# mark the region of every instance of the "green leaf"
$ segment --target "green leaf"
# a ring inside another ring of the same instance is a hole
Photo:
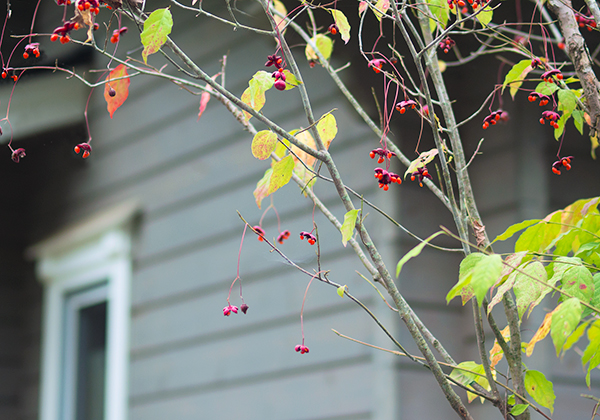
[[[327,114],[319,120],[316,127],[322,141],[326,149],[328,149],[330,144],[333,140],[337,134],[338,129],[335,117],[331,114]]]
[[[291,179],[294,167],[294,161],[291,155],[289,155],[278,162],[274,163],[272,167],[273,171],[269,185],[267,195],[271,194],[288,183]]]
[[[594,284],[592,275],[587,267],[579,266],[575,266],[566,270],[562,278],[562,286],[561,290],[586,303],[590,303],[594,295]]]
[[[244,92],[241,97],[242,101],[256,111],[260,111],[266,102],[265,92],[273,87],[274,80],[270,73],[261,70],[255,73],[251,80],[249,82],[249,87]],[[244,111],[244,115],[248,121],[252,116],[252,115]]]
[[[333,48],[333,41],[328,37],[322,34],[319,34],[311,39],[323,56],[326,61],[330,58]],[[320,61],[315,51],[308,43],[305,49],[305,53],[307,60],[312,61]]]
[[[546,379],[545,375],[541,372],[533,370],[527,370],[525,374],[524,384],[529,395],[540,405],[549,409],[552,414],[553,412],[553,407],[555,396],[552,382]]]
[[[525,232],[520,235],[515,244],[515,252],[523,251],[536,252],[543,252],[549,244],[560,234],[561,226],[556,223],[561,223],[561,216],[560,212],[555,212],[548,216],[541,222],[526,229]]]
[[[347,287],[346,285],[342,285],[344,286],[339,286],[337,289],[337,294],[341,297],[345,296],[344,295],[344,293]]]
[[[257,132],[252,141],[251,148],[253,156],[260,160],[264,160],[270,157],[271,154],[275,149],[277,145],[277,135],[269,130],[264,130]]]
[[[491,21],[493,17],[493,9],[489,8],[486,8],[486,9],[477,14],[476,17],[483,27],[486,27]]]
[[[587,386],[590,387],[590,374],[593,369],[597,367],[600,363],[600,320],[595,320],[590,326],[587,332],[589,343],[584,352],[582,356],[582,366],[585,367],[585,365],[589,363],[587,370],[586,381]]]
[[[443,233],[442,231],[438,231],[421,242],[416,246],[404,255],[398,263],[396,269],[396,276],[398,277],[404,264],[410,259],[415,257],[419,255],[424,247],[433,239]]]
[[[555,310],[552,317],[551,330],[551,336],[555,346],[557,356],[559,355],[567,339],[577,326],[581,318],[583,308],[577,298],[570,298],[559,305]]]
[[[290,144],[289,140],[285,139],[281,139],[279,140],[281,141],[277,142],[276,147],[274,151],[276,155],[280,158],[283,158],[289,149],[290,145]]]
[[[454,368],[450,374],[450,378],[454,379],[457,382],[467,387],[472,388],[472,383],[477,383],[487,390],[490,389],[489,383],[485,375],[485,371],[483,366],[472,361],[466,361],[458,364],[456,368]],[[467,390],[468,400],[470,402],[477,396]]]
[[[498,241],[503,241],[512,237],[515,233],[541,221],[541,219],[532,219],[530,220],[526,220],[522,222],[512,225],[506,229],[503,233],[496,237],[491,243]]]
[[[522,271],[516,274],[516,280],[513,289],[515,295],[519,318],[522,318],[523,314],[529,309],[529,314],[534,307],[532,304],[539,298],[542,292],[543,284],[539,282],[546,283],[548,279],[546,271],[542,263],[538,261],[534,261],[527,265]],[[534,280],[534,278],[540,281],[541,282]]]
[[[465,288],[469,287],[471,282],[473,271],[477,263],[483,259],[486,255],[482,253],[472,253],[463,259],[460,264],[459,275],[459,279],[457,283],[448,293],[446,298],[448,304],[454,297],[461,295],[466,292]]]
[[[563,346],[563,351],[567,351],[569,349],[575,344],[576,344],[583,335],[585,332],[588,325],[588,324],[589,323],[585,322],[581,324],[575,329],[575,330],[568,338]]]
[[[560,89],[559,88],[556,84],[543,81],[539,83],[535,89],[535,92],[545,95],[550,96],[555,92]]]
[[[272,168],[269,168],[258,182],[256,187],[253,193],[257,205],[260,210],[261,206],[261,203],[264,198],[268,196],[268,190],[270,183],[273,170]]]
[[[432,33],[439,25],[442,30],[446,28],[447,23],[449,19],[449,6],[447,1],[443,0],[427,0],[428,6],[434,18],[429,20],[430,26]]]
[[[344,13],[339,10],[335,9],[327,9],[332,13],[335,23],[339,30],[341,37],[345,44],[347,44],[350,38],[350,31],[351,27]]]
[[[144,48],[142,52],[144,63],[147,63],[147,58],[148,56],[157,52],[167,40],[167,36],[171,33],[173,22],[171,13],[169,9],[165,8],[166,9],[158,9],[150,14],[144,23],[144,27],[140,37]]]
[[[558,126],[559,127],[554,129],[554,136],[557,141],[560,138],[564,131],[566,124],[571,117],[571,112],[567,111],[564,111],[561,116],[557,121]]]
[[[581,259],[577,258],[569,257],[558,257],[555,262],[551,265],[553,269],[553,274],[551,278],[547,282],[549,286],[554,286],[557,282],[561,280],[564,273],[567,269],[571,268],[575,264],[581,264]],[[553,290],[549,287],[543,287],[540,295],[538,299],[533,303],[532,307],[539,305],[545,296]]]
[[[502,93],[506,87],[506,86],[510,84],[510,93],[513,99],[526,77],[528,73],[532,70],[531,63],[531,59],[525,59],[515,64],[507,74],[505,77],[502,89]]]
[[[558,92],[558,110],[559,110],[571,113],[574,111],[577,106],[577,97],[574,92],[568,89],[560,89]]]
[[[348,240],[352,237],[354,230],[359,210],[355,209],[347,212],[344,217],[344,221],[340,229],[342,236],[342,243],[344,247],[346,247]]]
[[[584,119],[584,112],[581,110],[574,110],[572,114],[574,120],[573,121],[575,126],[579,132],[583,135]]]
[[[296,87],[302,83],[297,79],[295,75],[285,68],[283,72],[285,74],[286,78],[285,83],[286,81],[286,86],[285,90],[290,90]]]
[[[510,410],[510,414],[514,416],[517,416],[523,413],[529,406],[529,404],[517,404],[513,406],[514,407]]]
[[[591,147],[591,155],[594,160],[596,159],[596,155],[595,151],[598,147],[600,144],[598,140],[598,136],[596,131],[595,133],[592,137],[592,135],[590,135]]]
[[[501,275],[503,265],[501,256],[496,254],[491,255],[487,255],[483,258],[474,266],[472,275],[471,284],[474,293],[477,298],[480,305],[488,291],[495,283]]]

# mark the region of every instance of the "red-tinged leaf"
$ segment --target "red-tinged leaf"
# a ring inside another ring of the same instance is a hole
[[[579,323],[583,309],[578,298],[570,298],[557,307],[552,317],[551,330],[551,336],[555,346],[557,356],[560,354],[567,339],[575,329]]]
[[[512,271],[509,275],[507,279],[498,289],[496,293],[491,301],[488,306],[488,315],[492,311],[493,307],[501,301],[505,293],[512,288],[516,280],[517,271]]]
[[[263,177],[259,181],[253,193],[257,205],[260,210],[261,204],[262,200],[268,196],[268,191],[270,183],[273,170],[272,168],[268,168]]]
[[[326,149],[328,149],[331,143],[337,134],[338,130],[336,121],[335,117],[331,114],[327,114],[318,121],[317,125],[317,129],[319,133],[321,139]]]
[[[572,296],[577,298],[586,303],[590,302],[594,296],[594,284],[592,275],[589,270],[589,269],[583,266],[573,266],[565,271],[562,278],[562,286],[561,290]]]
[[[209,92],[207,91],[206,91],[201,94],[199,109],[199,111],[197,121],[199,120],[206,108],[211,96]]]
[[[531,370],[527,370],[525,374],[524,385],[529,395],[540,405],[549,409],[552,414],[553,411],[553,407],[555,396],[552,382],[546,379],[545,375],[539,371]]]
[[[105,85],[104,96],[107,103],[107,108],[111,118],[112,118],[115,111],[124,103],[128,96],[128,92],[130,83],[130,79],[126,76],[128,75],[126,65],[121,64],[112,71],[110,73],[106,80],[107,82]],[[116,95],[112,96],[109,93],[112,87],[114,91]],[[120,80],[113,80],[118,79]]]
[[[145,63],[147,63],[147,58],[148,56],[157,52],[167,40],[167,36],[171,33],[173,22],[171,13],[169,9],[165,8],[166,9],[158,9],[151,13],[144,23],[144,28],[140,36],[144,48],[142,52],[142,56]]]
[[[375,13],[376,18],[380,21],[383,15],[385,15],[390,6],[390,1],[388,0],[378,0],[375,6],[374,15]]]
[[[351,27],[344,13],[339,10],[335,9],[329,9],[333,16],[335,24],[336,24],[339,30],[341,37],[345,44],[349,43],[350,35],[350,31]]]
[[[269,130],[262,130],[257,133],[253,138],[251,148],[253,156],[260,160],[264,160],[270,157],[271,153],[275,150],[277,143],[277,135]]]
[[[272,165],[273,171],[269,185],[267,195],[271,194],[287,184],[291,179],[294,167],[294,161],[292,156],[288,156],[277,162]]]
[[[358,9],[359,16],[363,14],[364,13],[368,6],[368,2],[366,1],[360,1],[359,6],[359,11]]]

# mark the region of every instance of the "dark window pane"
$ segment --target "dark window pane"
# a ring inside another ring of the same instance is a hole
[[[106,327],[107,303],[103,302],[95,305],[86,307],[79,310],[79,339],[77,361],[76,406],[76,420],[104,420],[104,401],[106,346]]]

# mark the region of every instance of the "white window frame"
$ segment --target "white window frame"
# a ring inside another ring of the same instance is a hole
[[[28,256],[37,259],[36,272],[44,287],[42,334],[42,354],[40,404],[40,420],[60,420],[64,385],[63,353],[66,332],[64,320],[66,297],[73,292],[105,283],[107,307],[106,365],[104,413],[104,420],[126,420],[128,416],[128,370],[129,360],[130,294],[132,270],[131,257],[131,223],[138,207],[132,203],[126,203],[71,227],[28,249]]]

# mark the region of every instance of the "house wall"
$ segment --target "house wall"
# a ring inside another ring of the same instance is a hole
[[[249,152],[251,136],[213,98],[200,120],[196,121],[199,98],[167,82],[142,77],[132,78],[129,98],[110,120],[100,88],[92,95],[89,110],[93,152],[85,162],[71,151],[74,144],[87,140],[81,113],[59,124],[68,130],[54,133],[53,140],[25,139],[29,153],[18,169],[29,173],[25,185],[31,191],[26,200],[27,231],[20,247],[37,242],[55,231],[94,212],[133,198],[139,202],[142,214],[134,245],[129,402],[131,419],[196,419],[227,415],[255,419],[405,419],[455,416],[429,373],[409,362],[336,337],[331,328],[357,339],[389,348],[393,347],[363,311],[324,284],[312,283],[305,306],[304,330],[310,355],[297,355],[292,348],[301,341],[299,314],[308,279],[286,264],[250,233],[246,233],[240,264],[245,299],[250,308],[247,315],[221,316],[229,288],[234,277],[243,225],[235,211],[255,225],[263,213],[256,206],[251,192],[269,164],[253,159]],[[488,132],[483,154],[472,164],[471,175],[483,217],[491,238],[512,222],[545,214],[560,200],[552,187],[557,181],[549,178],[548,150],[536,143],[549,135],[539,125],[521,129],[533,112],[507,103],[515,122],[508,135]],[[439,224],[453,225],[446,211],[428,192],[408,182],[386,193],[376,188],[368,153],[378,139],[364,128],[329,84],[322,68],[302,68],[317,117],[334,108],[340,132],[330,148],[346,182],[378,206],[386,209],[422,238],[436,230]],[[459,361],[475,359],[470,307],[445,303],[445,295],[457,278],[459,254],[445,254],[426,248],[421,257],[406,264],[398,283],[417,313]],[[264,68],[265,57],[275,50],[270,40],[237,32],[208,20],[175,14],[174,36],[211,75],[220,71],[222,53],[227,52],[227,86],[240,96],[253,73]],[[321,215],[316,214],[322,252],[321,265],[333,281],[346,285],[401,337],[401,342],[414,351],[405,329],[354,270],[367,274],[349,249],[339,248],[340,236]],[[14,355],[26,349],[18,375],[25,391],[6,394],[23,420],[34,418],[37,342],[40,308],[39,289],[31,283],[18,292],[33,309],[19,320],[27,331]],[[273,196],[283,229],[289,229],[293,236],[280,248],[309,271],[316,268],[315,249],[297,239],[297,232],[312,229],[311,205],[292,184]],[[264,113],[290,130],[306,125],[296,91],[268,93]],[[370,210],[366,223],[380,241],[389,268],[417,242],[392,230],[379,214]],[[339,218],[345,214],[329,184],[320,179],[315,187]],[[76,103],[87,100],[87,93],[74,79],[58,93],[73,96]],[[65,61],[78,53],[76,46],[52,44],[47,51],[61,53]],[[118,48],[131,52],[137,45],[136,31],[132,27]],[[269,238],[277,236],[277,219],[271,211],[263,223]],[[482,135],[478,127],[462,134],[478,140]],[[402,146],[410,150],[416,137],[405,136]],[[558,386],[575,394],[567,379]],[[346,77],[355,82],[357,73],[348,71]],[[239,305],[236,286],[231,301]],[[489,413],[473,406],[474,412],[483,416]],[[474,152],[477,143],[469,144],[468,153]],[[93,67],[106,65],[100,59]],[[156,56],[149,63],[161,63]]]

